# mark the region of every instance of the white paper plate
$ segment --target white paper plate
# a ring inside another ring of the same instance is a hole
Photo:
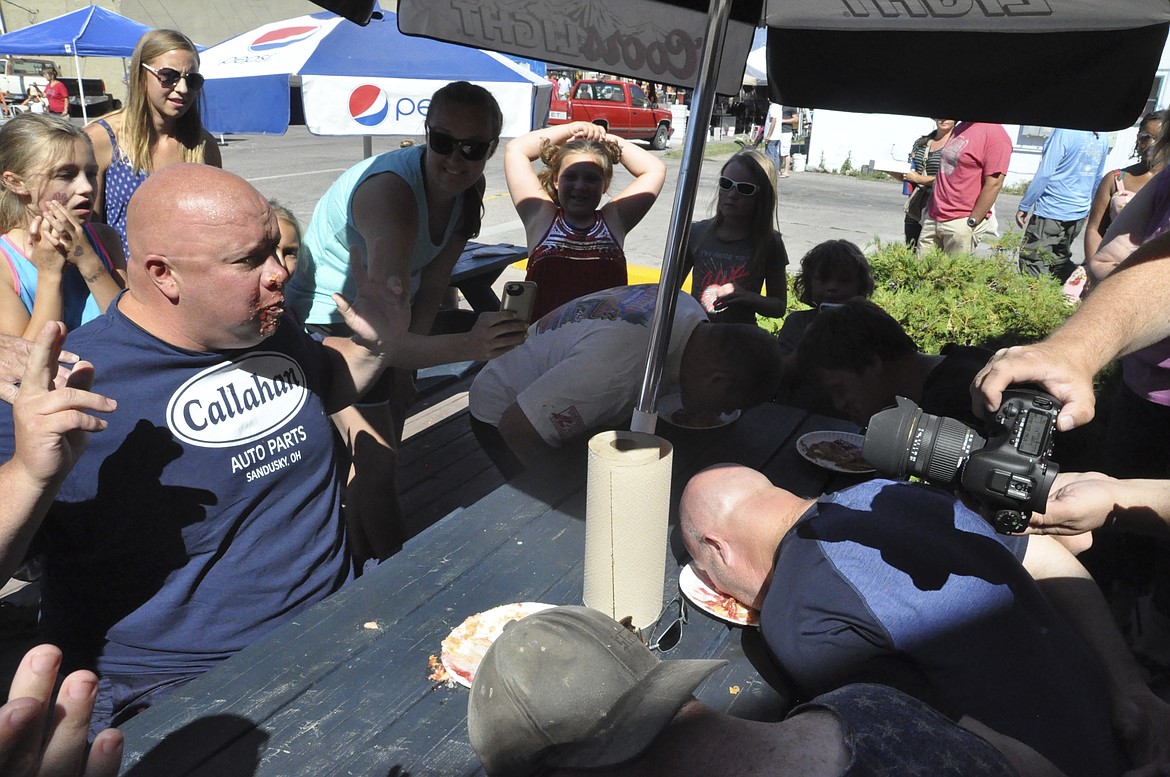
[[[468,617],[443,640],[440,659],[450,678],[461,685],[470,688],[479,665],[491,644],[499,637],[507,623],[550,608],[556,605],[532,602],[502,605]]]
[[[720,619],[734,624],[748,626],[758,626],[758,613],[753,609],[726,595],[714,590],[703,581],[689,563],[681,570],[679,578],[679,587],[684,596],[696,607]]]
[[[737,410],[719,415],[716,421],[697,423],[688,418],[682,405],[681,394],[671,394],[658,398],[657,409],[659,419],[679,428],[702,430],[720,428],[729,424],[741,417],[742,412]]]
[[[864,435],[837,431],[821,431],[807,433],[797,440],[797,449],[802,457],[814,464],[833,471],[852,474],[866,473],[876,471],[870,465],[861,458],[861,451],[864,440]],[[845,463],[839,460],[820,454],[812,447],[818,444],[840,442],[856,447],[856,456],[855,463]]]

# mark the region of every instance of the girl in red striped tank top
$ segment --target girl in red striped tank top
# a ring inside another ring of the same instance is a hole
[[[583,121],[538,130],[514,139],[506,147],[504,165],[510,195],[525,226],[529,254],[527,279],[538,283],[533,319],[579,296],[628,283],[623,246],[625,236],[650,210],[665,180],[665,166],[655,155],[634,143],[608,134],[602,126]],[[619,163],[635,178],[618,194],[598,208],[612,181],[614,164]],[[538,175],[531,164],[539,158],[546,166]]]

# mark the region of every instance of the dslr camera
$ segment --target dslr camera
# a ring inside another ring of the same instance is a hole
[[[941,487],[960,489],[988,508],[989,521],[999,533],[1023,532],[1033,511],[1043,511],[1059,466],[1050,459],[1057,417],[1062,406],[1054,397],[1035,390],[1020,388],[1005,390],[999,410],[987,421],[986,438],[959,420],[925,413],[912,401],[897,396],[897,406],[873,414],[866,432],[863,447],[864,459],[881,472],[898,477],[914,475]]]

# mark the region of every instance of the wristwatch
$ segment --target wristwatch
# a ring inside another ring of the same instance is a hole
[[[978,226],[979,222],[978,220],[972,217],[968,217],[966,221],[967,226],[971,229],[975,229]]]

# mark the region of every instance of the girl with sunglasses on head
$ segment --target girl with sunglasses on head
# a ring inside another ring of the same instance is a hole
[[[683,276],[693,270],[691,293],[706,309],[712,322],[756,324],[756,314],[772,317],[784,316],[787,300],[786,268],[788,257],[781,233],[775,229],[776,194],[775,185],[776,168],[771,158],[755,150],[744,150],[733,155],[723,166],[719,175],[715,218],[692,224]]]
[[[34,340],[48,321],[63,321],[70,330],[102,314],[125,285],[125,263],[118,234],[105,225],[91,223],[97,166],[91,143],[81,130],[60,117],[29,113],[16,116],[0,128],[0,326],[0,332]]]
[[[203,83],[196,46],[184,34],[174,30],[159,29],[146,32],[137,44],[130,63],[128,93],[125,108],[95,121],[84,127],[93,144],[99,167],[97,202],[98,217],[121,234],[125,254],[129,254],[126,239],[126,210],[132,194],[148,175],[169,165],[181,162],[205,163],[222,168],[221,154],[213,137],[202,127],[198,100]]]
[[[344,505],[353,552],[358,559],[384,559],[397,550],[404,538],[395,478],[395,450],[414,391],[411,370],[434,365],[493,358],[523,342],[527,325],[509,311],[480,314],[470,332],[431,334],[454,267],[468,240],[478,234],[481,224],[486,162],[497,146],[504,118],[494,97],[480,86],[456,81],[439,89],[432,97],[426,115],[427,144],[401,148],[366,159],[342,174],[319,200],[304,236],[297,272],[287,286],[286,303],[311,330],[347,336],[348,332],[332,295],[340,293],[351,299],[356,292],[351,270],[351,253],[374,279],[397,276],[410,294],[412,314],[409,334],[396,346],[394,363],[363,398],[362,403],[333,416],[351,452],[352,466]]]
[[[608,134],[603,126],[581,121],[534,131],[510,141],[505,150],[504,170],[512,200],[525,226],[529,254],[527,279],[537,283],[533,320],[568,301],[593,292],[627,284],[628,280],[623,244],[626,234],[645,217],[664,184],[666,167],[657,157],[634,143]],[[619,162],[635,179],[599,209],[603,195],[608,191],[616,164]],[[538,175],[531,164],[538,159],[546,165]]]

